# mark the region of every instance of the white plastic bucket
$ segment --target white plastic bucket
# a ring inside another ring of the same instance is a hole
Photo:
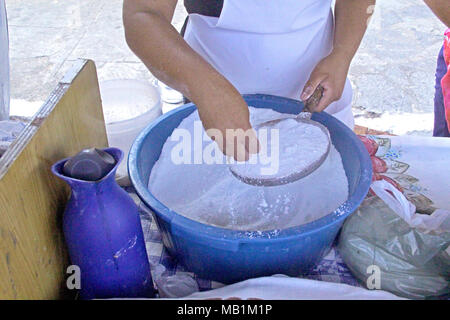
[[[128,153],[133,142],[139,133],[151,122],[162,114],[162,107],[160,94],[158,89],[148,82],[138,80],[124,79],[125,80],[109,80],[100,83],[100,90],[109,146],[120,148],[124,153],[124,158],[127,159]],[[122,185],[129,185],[129,180],[127,170],[127,160],[122,162],[117,171],[117,180]]]

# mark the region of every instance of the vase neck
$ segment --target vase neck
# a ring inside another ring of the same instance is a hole
[[[123,156],[123,152],[119,149],[115,148],[108,148],[103,150],[108,152],[115,158],[116,162],[115,166],[101,179],[96,181],[86,181],[73,178],[68,176],[63,173],[63,168],[68,159],[64,159],[59,161],[52,166],[52,170],[53,174],[68,183],[72,190],[81,192],[86,191],[91,192],[95,192],[98,190],[105,190],[112,187],[112,185],[116,185],[115,178],[115,174]]]

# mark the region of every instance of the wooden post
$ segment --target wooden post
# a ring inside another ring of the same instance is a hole
[[[0,160],[0,299],[54,299],[63,297],[65,291],[66,271],[68,261],[61,229],[62,213],[68,196],[69,188],[51,173],[50,168],[53,163],[60,159],[73,155],[82,149],[93,146],[102,148],[108,146],[95,65],[91,60],[79,60],[58,85],[41,108]]]

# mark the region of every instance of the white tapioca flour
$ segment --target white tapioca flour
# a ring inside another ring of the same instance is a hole
[[[299,122],[294,119],[289,118],[258,130],[260,139],[261,145],[261,150],[259,154],[252,155],[248,161],[234,164],[232,168],[235,173],[242,177],[258,179],[277,178],[275,179],[286,177],[294,173],[303,171],[307,169],[325,155],[328,149],[329,143],[328,135],[318,127],[308,123]],[[266,154],[273,156],[273,153],[277,153],[277,164],[271,163],[266,163],[262,157]],[[263,137],[262,135],[262,130],[267,130]],[[273,133],[276,129],[277,134]],[[261,141],[261,137],[265,140]]]
[[[233,177],[223,155],[223,164],[174,164],[172,151],[180,142],[169,138],[164,145],[160,157],[152,169],[149,181],[149,189],[155,197],[170,209],[188,218],[207,224],[235,230],[252,231],[260,231],[280,229],[301,225],[318,219],[332,212],[348,198],[348,182],[343,167],[340,155],[333,146],[328,157],[320,168],[305,178],[289,184],[272,187],[261,187],[248,185]],[[250,115],[252,126],[273,119],[293,117],[291,115],[281,114],[269,109],[250,108]],[[187,130],[194,136],[194,123],[199,120],[198,112],[194,112],[180,123],[178,128]],[[202,143],[191,143],[192,149],[191,153],[193,158],[196,152],[200,152],[213,143],[210,139],[205,138]]]

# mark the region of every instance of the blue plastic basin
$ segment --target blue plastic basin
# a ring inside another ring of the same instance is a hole
[[[160,117],[142,131],[135,141],[130,151],[128,160],[129,172],[132,183],[142,201],[152,210],[166,248],[187,270],[195,273],[200,277],[226,283],[230,283],[250,278],[275,274],[283,274],[297,276],[308,272],[327,253],[345,220],[360,204],[368,192],[372,176],[372,170],[370,158],[362,143],[352,131],[337,119],[325,113],[314,114],[313,119],[325,125],[330,131],[332,142],[341,155],[344,167],[349,183],[349,199],[336,210],[323,218],[301,226],[285,229],[278,232],[266,231],[259,234],[236,231],[206,225],[183,217],[161,203],[148,189],[149,176],[153,166],[159,157],[164,143],[181,121],[192,113],[197,108],[192,104],[186,104]],[[260,108],[270,108],[279,112],[298,114],[303,108],[303,103],[294,100],[268,95],[247,95],[243,97],[249,105]]]

